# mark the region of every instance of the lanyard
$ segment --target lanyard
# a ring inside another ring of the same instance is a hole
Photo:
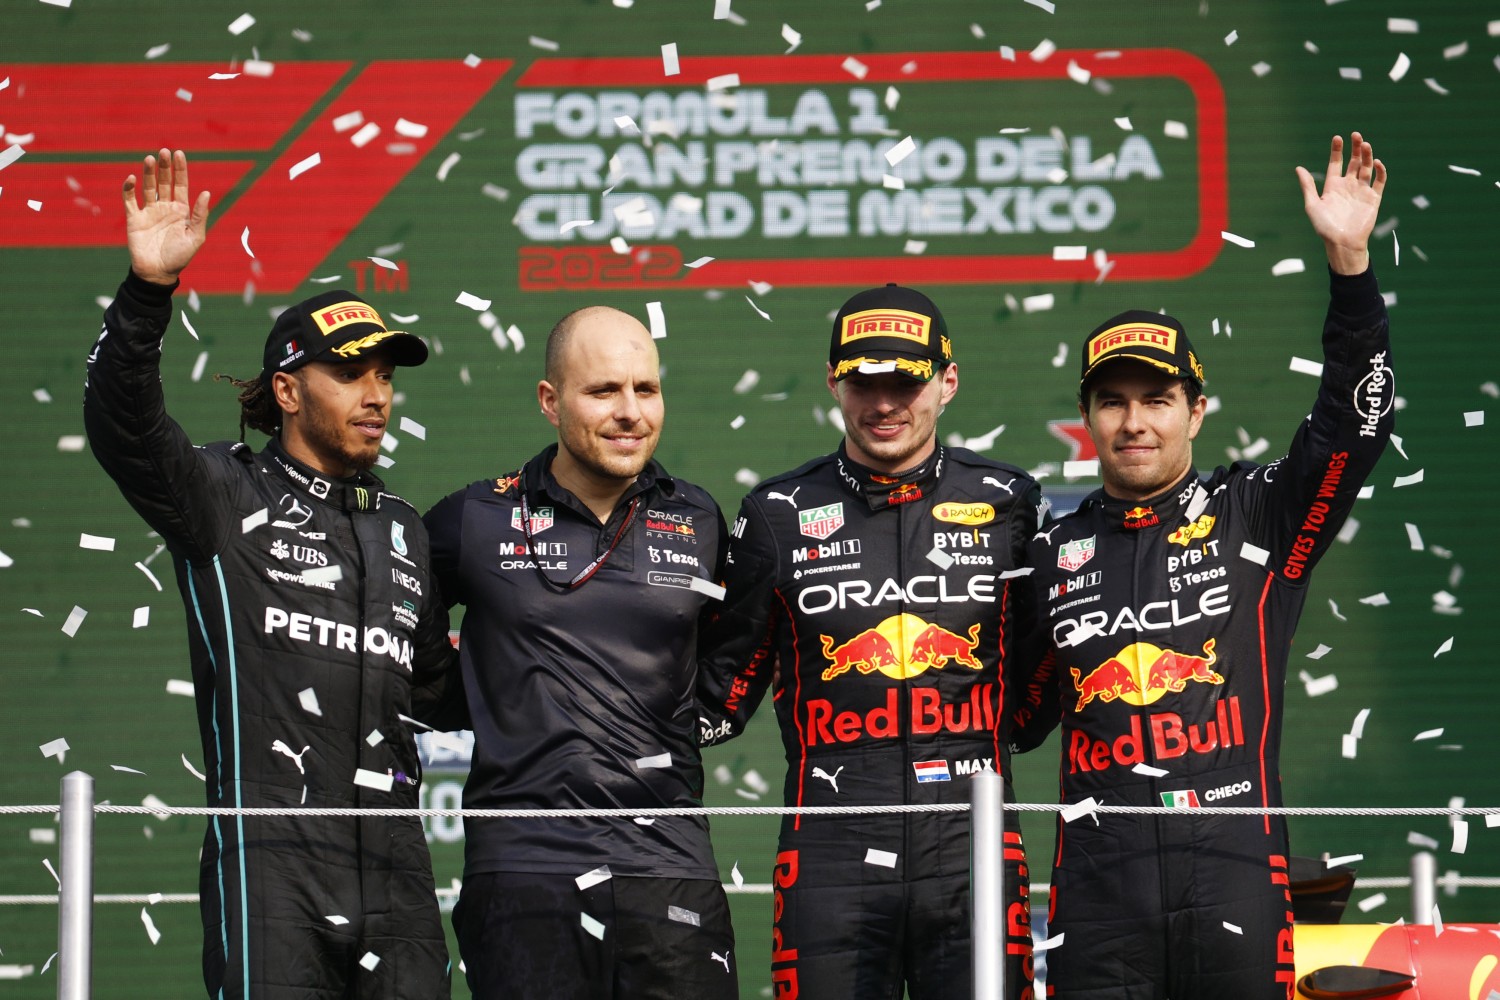
[[[636,514],[640,499],[639,495],[631,501],[630,508],[606,550],[586,566],[568,582],[559,582],[548,576],[535,552],[535,545],[531,525],[530,509],[526,491],[523,486],[520,491],[520,508],[523,533],[526,541],[528,553],[538,574],[545,584],[556,591],[563,592],[582,586],[605,564],[628,530]]]

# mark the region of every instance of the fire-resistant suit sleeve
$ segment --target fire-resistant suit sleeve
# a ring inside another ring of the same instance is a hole
[[[84,425],[93,454],[136,511],[178,553],[195,562],[205,561],[221,548],[234,519],[212,466],[223,457],[195,448],[184,431],[166,412],[160,369],[163,337],[172,313],[171,296],[176,287],[152,284],[130,273],[104,315],[103,327],[88,362],[84,399]]]
[[[775,634],[779,618],[784,612],[776,586],[777,554],[769,525],[751,496],[745,498],[732,531],[721,579],[727,590],[722,603],[706,613],[699,630],[697,695],[699,703],[700,745],[709,746],[740,735],[771,685],[775,671]]]
[[[1395,383],[1391,363],[1388,316],[1372,269],[1355,276],[1330,275],[1330,302],[1322,335],[1323,367],[1316,403],[1296,432],[1286,456],[1238,479],[1235,486],[1241,491],[1252,536],[1267,554],[1265,568],[1289,583],[1302,583],[1331,545],[1390,436],[1394,422]]]
[[[1012,753],[1022,753],[1037,748],[1060,722],[1056,697],[1042,698],[1051,664],[1045,629],[1040,614],[1042,604],[1036,591],[1035,576],[1029,573],[1016,580],[1013,588],[1015,640],[1006,663],[1007,720],[1010,728],[1008,740]],[[1038,530],[1044,530],[1050,522],[1050,505],[1042,498],[1039,486],[1033,486],[1022,504],[1018,505],[1011,533],[1011,544],[1016,554],[1016,565],[1030,569],[1034,564],[1030,544]]]

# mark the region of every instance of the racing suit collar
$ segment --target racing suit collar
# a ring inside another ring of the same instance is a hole
[[[872,511],[914,501],[931,494],[942,476],[945,458],[945,449],[940,443],[926,461],[918,466],[894,476],[881,473],[852,461],[842,441],[835,456],[840,479],[846,488],[865,499]]]
[[[278,439],[271,438],[262,453],[269,457],[273,466],[300,491],[328,505],[346,511],[377,510],[379,497],[384,489],[383,481],[370,472],[362,472],[347,478],[330,477],[292,458],[285,450]]]
[[[1101,489],[1088,499],[1101,508],[1107,519],[1123,530],[1137,530],[1164,524],[1174,528],[1196,516],[1207,496],[1200,482],[1196,468],[1191,465],[1183,477],[1171,487],[1156,496],[1142,500],[1122,500],[1111,496]]]
[[[521,488],[526,491],[530,500],[540,505],[551,502],[561,504],[577,512],[597,524],[597,519],[587,506],[557,481],[550,471],[559,446],[554,444],[546,448],[522,468],[520,475]],[[620,497],[608,522],[612,524],[621,510],[635,498],[655,488],[668,497],[675,492],[675,481],[655,459],[651,459],[636,480]]]

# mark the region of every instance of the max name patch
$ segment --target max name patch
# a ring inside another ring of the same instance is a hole
[[[882,337],[908,340],[925,346],[929,343],[930,331],[930,319],[920,314],[898,309],[887,308],[861,311],[844,316],[839,343],[844,344],[870,337]]]
[[[1088,358],[1090,365],[1104,356],[1118,350],[1128,350],[1139,345],[1155,347],[1168,354],[1175,353],[1176,331],[1167,327],[1149,323],[1133,322],[1109,328],[1090,340],[1088,346]]]

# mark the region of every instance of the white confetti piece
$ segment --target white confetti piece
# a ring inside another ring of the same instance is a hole
[[[1391,603],[1385,592],[1380,592],[1366,597],[1359,598],[1359,602],[1371,606],[1386,606]]]
[[[48,845],[56,843],[58,831],[54,828],[48,827],[42,828],[31,828],[28,833],[30,843]]]
[[[1270,271],[1275,276],[1282,276],[1305,272],[1305,262],[1300,258],[1286,258],[1275,263]]]
[[[587,933],[599,940],[603,940],[605,932],[605,925],[596,919],[585,913],[580,915],[581,920],[581,924]]]
[[[1232,30],[1224,37],[1224,44],[1227,46],[1232,46],[1238,39],[1238,30]]]
[[[86,610],[75,605],[61,628],[62,632],[70,637],[74,637],[88,613]]]
[[[1391,81],[1400,81],[1407,73],[1411,65],[1409,57],[1403,52],[1398,54],[1397,59],[1388,74]]]
[[[1358,81],[1362,79],[1362,72],[1360,68],[1356,67],[1341,67],[1339,70],[1340,77],[1345,80]]]
[[[1173,120],[1168,120],[1164,122],[1163,131],[1168,138],[1185,139],[1189,138],[1189,132],[1187,127],[1184,123]]]
[[[315,152],[292,166],[289,170],[289,179],[294,179],[321,163],[321,158],[320,153]]]
[[[479,312],[490,309],[491,304],[491,300],[477,297],[466,291],[461,291],[455,300],[457,304],[462,305]]]
[[[0,152],[0,170],[2,170],[21,158],[25,151],[21,145],[17,144],[12,144]]]
[[[1056,261],[1080,261],[1088,259],[1088,247],[1079,245],[1059,245],[1052,248],[1052,259]]]
[[[1464,818],[1454,817],[1452,846],[1450,847],[1451,853],[1462,854],[1466,852],[1469,832],[1469,824]]]
[[[1409,846],[1417,847],[1429,850],[1434,850],[1438,849],[1439,845],[1438,841],[1431,837],[1415,831],[1408,832],[1407,842]]]
[[[1099,462],[1095,460],[1083,460],[1081,461],[1064,461],[1063,466],[1063,477],[1068,478],[1096,478],[1099,474]]]
[[[1047,938],[1041,941],[1034,942],[1033,949],[1034,953],[1049,951],[1061,946],[1065,943],[1065,933],[1061,933]]]
[[[1156,778],[1165,777],[1171,773],[1167,770],[1143,763],[1138,763],[1132,768],[1132,772],[1142,776]]]
[[[1440,727],[1434,729],[1426,730],[1419,733],[1413,737],[1413,742],[1421,741],[1439,738],[1444,734],[1444,728]]]
[[[250,13],[244,13],[228,25],[228,31],[233,35],[238,36],[247,30],[256,23],[256,20]]]
[[[529,44],[533,47],[547,51],[558,51],[560,47],[558,42],[537,36],[529,36]]]
[[[1405,528],[1408,536],[1410,549],[1413,551],[1422,551],[1424,547],[1420,531],[1417,525],[1407,522]]]
[[[896,865],[898,857],[897,853],[870,848],[865,857],[865,863],[894,869]]]
[[[689,581],[689,589],[695,592],[703,594],[713,600],[722,600],[726,592],[726,588],[701,578],[693,577]]]
[[[660,753],[639,758],[635,762],[635,768],[640,769],[651,769],[670,768],[672,764],[671,753]]]
[[[1039,63],[1047,60],[1056,50],[1056,45],[1051,39],[1043,39],[1030,51],[1029,55],[1032,60]]]
[[[1248,542],[1243,543],[1239,554],[1243,558],[1260,565],[1265,566],[1269,559],[1269,551],[1254,545]]]
[[[1054,309],[1055,296],[1052,292],[1024,297],[1021,303],[1024,313],[1030,313]]]
[[[381,132],[380,126],[372,121],[364,125],[350,137],[350,142],[357,148],[363,148],[376,138]]]
[[[356,110],[337,116],[332,123],[335,132],[342,133],[363,124],[365,120],[362,111]]]
[[[424,138],[428,133],[429,129],[427,125],[415,122],[399,117],[394,127],[395,132],[402,137],[415,139]]]
[[[1024,0],[1028,4],[1037,7],[1050,15],[1055,12],[1055,4],[1049,0]]]
[[[43,388],[39,388],[33,391],[33,398],[40,403],[50,403],[53,401],[51,396],[47,389]]]
[[[79,547],[83,549],[103,551],[115,551],[116,540],[112,537],[98,536],[81,532],[80,536]]]
[[[1070,60],[1065,70],[1070,79],[1077,83],[1086,84],[1090,81],[1092,75],[1090,71],[1080,66],[1074,60]]]
[[[706,92],[720,92],[740,85],[740,78],[738,74],[724,74],[707,79],[705,85]]]
[[[956,559],[941,548],[934,548],[927,553],[926,558],[943,570],[947,570]]]
[[[61,880],[51,862],[50,859],[44,858],[42,862],[47,871],[51,874],[56,882],[59,889],[61,889]]]
[[[894,166],[901,162],[914,152],[916,148],[915,140],[908,135],[884,154],[885,158],[890,165]]]
[[[789,54],[801,45],[802,37],[801,33],[790,27],[790,25],[783,23],[781,27],[781,36],[787,43],[789,47],[784,54]]]
[[[376,790],[390,792],[394,783],[394,776],[362,768],[357,768],[352,782],[359,786],[366,787]]]
[[[372,952],[366,952],[359,961],[359,965],[367,971],[372,971],[380,964],[381,958]]]
[[[1256,244],[1253,240],[1248,239],[1227,231],[1221,231],[1221,237],[1226,241],[1245,248],[1254,248]]]
[[[1307,658],[1317,660],[1322,658],[1332,651],[1332,647],[1320,643],[1317,648],[1307,654]]]
[[[181,679],[168,679],[166,686],[166,693],[173,695],[192,697],[196,694],[192,681]]]
[[[758,794],[763,795],[767,793],[770,789],[770,785],[758,771],[752,768],[746,771],[741,780]]]
[[[70,748],[68,741],[64,738],[59,738],[43,744],[38,747],[45,758],[55,756],[62,762],[65,754]]]
[[[896,190],[905,190],[905,182],[902,178],[885,173],[882,177],[882,186],[887,189]]]
[[[1450,171],[1461,174],[1475,176],[1481,176],[1481,170],[1450,164],[1449,167]]]
[[[132,625],[133,630],[147,627],[149,623],[150,611],[149,606],[135,608],[133,612]]]
[[[161,935],[159,931],[154,924],[146,908],[142,907],[140,914],[140,918],[145,928],[150,941],[154,946],[159,942]]]
[[[1492,828],[1500,825],[1500,812],[1491,812],[1485,814],[1486,828]]]
[[[315,690],[310,687],[299,691],[298,696],[300,705],[304,710],[314,715],[321,716],[322,714]]]
[[[189,319],[187,313],[183,312],[179,312],[179,317],[182,321],[188,333],[192,336],[194,340],[200,340],[199,336]]]
[[[156,59],[170,51],[171,47],[170,43],[165,43],[159,45],[153,46],[146,51],[144,58],[148,60]]]
[[[1258,61],[1251,66],[1252,72],[1258,77],[1263,77],[1269,74],[1273,68],[1271,64],[1263,61]]]
[[[613,877],[610,868],[606,865],[595,868],[575,878],[575,882],[579,891],[584,891]]]
[[[1225,929],[1235,934],[1243,935],[1243,931],[1241,927],[1227,921],[1223,921],[1223,926]]]
[[[206,369],[208,358],[207,351],[199,353],[196,359],[190,375],[190,380],[195,383],[200,382]]]
[[[665,76],[677,76],[680,72],[678,50],[677,43],[668,43],[661,46],[661,52]]]
[[[1357,739],[1362,738],[1367,721],[1371,713],[1371,709],[1365,707],[1357,713],[1351,729],[1350,735]]]
[[[1470,427],[1483,426],[1485,419],[1485,411],[1481,410],[1477,411],[1466,411],[1464,414],[1464,427]]]
[[[1304,679],[1305,692],[1310,697],[1319,697],[1337,690],[1338,686],[1338,680],[1336,675],[1331,674],[1320,677],[1308,677]]]
[[[305,569],[301,575],[302,581],[310,585],[317,585],[327,583],[335,583],[343,579],[343,571],[341,566],[335,565]]]
[[[844,59],[841,65],[842,69],[857,79],[863,80],[868,72],[868,67],[862,62],[853,56],[849,56]]]
[[[245,253],[253,259],[255,256],[250,247],[249,241],[250,237],[250,230],[249,226],[245,226],[241,235],[241,244]]]
[[[425,440],[426,434],[425,426],[409,417],[403,416],[399,422],[399,430],[403,433],[408,434],[420,440]]]
[[[1387,900],[1386,894],[1382,893],[1377,893],[1359,901],[1356,905],[1363,913],[1368,913],[1378,907],[1384,905]]]
[[[653,339],[663,339],[667,337],[667,328],[661,301],[653,301],[646,304],[648,314],[650,334]]]
[[[745,300],[750,304],[757,314],[767,321],[771,320],[769,314],[759,308],[749,296],[744,296]]]
[[[1420,26],[1416,20],[1405,18],[1389,17],[1387,21],[1387,31],[1392,34],[1417,34]]]
[[[349,924],[349,919],[341,915],[334,914],[332,915],[325,915],[324,919],[334,926],[343,926]]]
[[[709,256],[705,256],[697,259],[685,265],[688,269],[696,269],[714,261],[716,258]]]
[[[686,908],[670,904],[667,909],[667,916],[669,920],[695,926],[701,926],[701,919],[698,913]]]
[[[1364,854],[1352,854],[1347,856],[1332,857],[1325,860],[1325,867],[1331,868],[1343,865],[1353,864],[1364,860]]]
[[[1070,823],[1086,816],[1092,816],[1097,817],[1098,800],[1091,796],[1079,802],[1068,806],[1062,810],[1061,815],[1065,823]]]
[[[1423,481],[1425,470],[1418,470],[1417,472],[1409,475],[1396,477],[1393,483],[1393,487],[1399,488],[1420,483]]]
[[[738,415],[730,422],[731,429],[736,430],[740,429],[746,424],[746,418],[742,415]]]

